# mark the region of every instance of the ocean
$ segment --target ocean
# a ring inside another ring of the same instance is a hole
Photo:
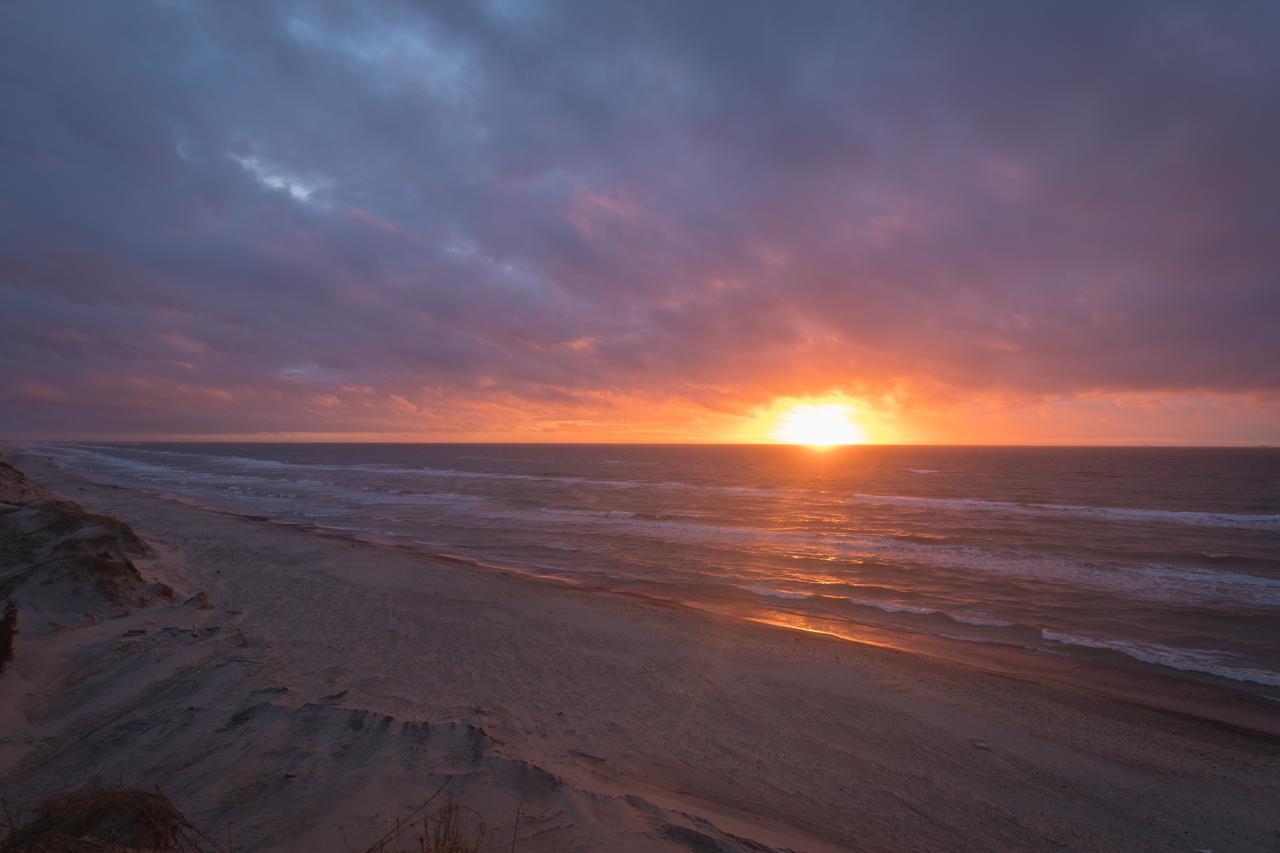
[[[388,542],[481,567],[681,604],[687,607],[1014,670],[1045,667],[1111,678],[1197,681],[1280,699],[1280,449],[839,447],[734,446],[291,444],[59,444],[33,448],[98,481],[181,497],[216,509],[350,537]]]

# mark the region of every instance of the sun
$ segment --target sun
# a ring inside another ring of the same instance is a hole
[[[773,431],[774,436],[780,443],[801,444],[819,447],[864,443],[867,437],[866,430],[854,420],[855,410],[850,406],[838,403],[823,404],[798,404],[781,415]]]

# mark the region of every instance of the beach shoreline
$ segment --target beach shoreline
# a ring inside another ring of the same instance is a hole
[[[397,548],[235,516],[97,483],[12,450],[4,455],[38,481],[95,511],[125,520],[156,548],[141,570],[187,594],[203,592],[212,606],[158,605],[66,630],[23,629],[7,680],[19,680],[0,712],[8,734],[0,748],[0,796],[17,803],[94,775],[159,785],[205,827],[230,826],[250,849],[342,849],[343,832],[356,846],[444,777],[525,849],[688,849],[704,838],[725,845],[810,849],[1143,848],[1268,849],[1280,840],[1272,803],[1280,796],[1280,739],[1061,685],[1020,680],[945,661],[640,599],[447,563]]]

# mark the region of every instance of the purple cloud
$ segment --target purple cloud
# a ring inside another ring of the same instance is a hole
[[[544,425],[581,416],[627,419],[654,400],[714,412],[807,393],[1073,399],[1081,395],[1192,394],[1269,401],[1247,435],[1276,437],[1280,381],[1280,163],[1280,9],[1269,3],[826,4],[684,3],[158,3],[116,4],[12,2],[0,12],[0,435],[413,431],[458,434],[524,410]]]

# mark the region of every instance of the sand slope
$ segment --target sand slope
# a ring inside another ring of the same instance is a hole
[[[36,500],[47,500],[56,499],[56,495],[28,478],[23,472],[4,462],[0,461],[0,503],[14,505],[24,505]]]
[[[66,631],[22,631],[13,668],[0,678],[0,796],[12,804],[93,776],[160,787],[196,822],[245,850],[346,850],[365,846],[440,784],[485,816],[494,845],[518,850],[1153,849],[1269,850],[1280,846],[1280,743],[1266,736],[892,652],[439,562],[403,551],[196,509],[170,500],[93,485],[25,459],[28,472],[95,511],[126,519],[154,548],[145,568],[178,589],[206,592],[210,606],[161,602]]]
[[[62,630],[79,621],[93,622],[104,614],[123,615],[132,607],[144,607],[156,599],[172,601],[175,591],[163,583],[145,581],[133,560],[149,557],[150,550],[128,525],[114,518],[88,512],[78,504],[41,487],[13,467],[0,462],[0,602],[11,602],[19,608],[25,623],[50,619],[44,626]]]

